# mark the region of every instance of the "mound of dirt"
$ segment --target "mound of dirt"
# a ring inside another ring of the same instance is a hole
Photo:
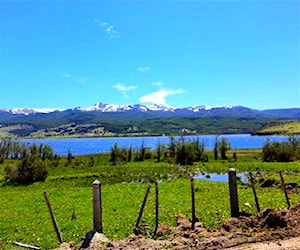
[[[191,230],[191,223],[184,216],[180,215],[176,217],[177,227],[170,227],[165,224],[160,224],[157,233],[157,239],[150,239],[145,236],[148,233],[144,230],[140,230],[140,235],[131,235],[128,239],[116,241],[111,241],[107,243],[99,243],[91,244],[88,249],[160,249],[164,248],[171,249],[212,249],[220,249],[229,248],[240,249],[236,247],[247,243],[262,242],[268,241],[268,244],[273,241],[280,245],[280,241],[286,239],[296,237],[300,237],[300,203],[296,206],[288,210],[265,209],[256,216],[247,217],[231,218],[224,222],[218,230],[210,231],[204,228],[201,222],[197,222],[195,226],[195,230]],[[283,249],[299,249],[296,245],[289,248],[280,248]],[[80,249],[76,247],[69,248],[72,249]],[[300,238],[295,238],[298,243]]]

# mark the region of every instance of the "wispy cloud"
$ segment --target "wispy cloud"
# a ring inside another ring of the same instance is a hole
[[[122,83],[117,83],[112,87],[118,90],[123,94],[125,98],[128,98],[128,92],[134,90],[139,86],[135,85],[125,85]]]
[[[97,19],[95,19],[94,22],[100,25],[101,29],[105,32],[110,39],[117,38],[119,38],[120,37],[120,33],[117,31],[116,30],[113,25],[112,25],[107,22],[103,22]]]
[[[137,70],[141,72],[148,72],[152,69],[149,67],[143,66],[145,67],[138,67]]]
[[[71,78],[71,75],[66,73],[64,73],[61,75],[65,78]]]
[[[76,82],[84,84],[87,83],[87,82],[89,78],[85,76],[81,77],[75,77],[72,79]]]
[[[152,82],[152,85],[155,86],[160,86],[158,87],[163,86],[163,82],[158,81],[156,82]]]
[[[162,104],[166,104],[166,97],[171,95],[180,94],[186,92],[182,89],[173,90],[165,89],[161,89],[159,90],[144,96],[140,98],[140,101],[146,103]]]
[[[72,75],[67,73],[63,73],[62,76],[64,78],[65,78],[69,79],[78,83],[85,84],[88,82],[89,78],[86,76],[72,76]]]

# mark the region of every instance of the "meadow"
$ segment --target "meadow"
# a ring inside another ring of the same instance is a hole
[[[69,164],[67,158],[61,158],[55,163],[48,161],[49,175],[45,181],[23,186],[10,185],[4,182],[4,169],[15,164],[20,160],[7,159],[0,166],[0,195],[1,199],[0,208],[0,248],[9,249],[19,249],[10,243],[17,241],[41,247],[43,249],[53,249],[59,245],[54,231],[43,195],[43,191],[47,191],[51,203],[64,240],[78,242],[89,231],[93,229],[92,206],[92,182],[97,178],[102,184],[103,220],[104,234],[110,239],[117,239],[124,238],[132,234],[134,225],[146,190],[149,184],[159,179],[159,217],[160,223],[166,223],[174,227],[176,223],[175,217],[182,213],[186,218],[191,219],[191,204],[189,175],[197,173],[226,173],[230,167],[236,168],[239,173],[249,171],[255,172],[257,181],[256,187],[261,207],[285,208],[287,206],[284,195],[280,187],[279,171],[284,171],[285,181],[300,184],[300,161],[283,163],[260,161],[260,149],[255,150],[237,150],[237,161],[227,160],[212,160],[212,152],[208,152],[209,161],[196,163],[189,166],[183,166],[165,162],[157,162],[152,159],[141,162],[132,162],[114,166],[109,163],[109,154],[104,154],[74,157]],[[195,180],[196,215],[205,227],[212,229],[218,228],[224,220],[230,217],[228,183],[205,180]],[[246,183],[239,182],[238,187],[240,209],[250,213],[256,213],[254,200],[251,187]],[[150,225],[154,229],[155,212],[154,201],[154,185],[151,189],[150,194],[143,217],[142,224]],[[292,206],[300,201],[299,191],[289,194]],[[275,179],[274,185],[264,188],[260,186],[266,179]],[[153,230],[149,230],[150,237]]]

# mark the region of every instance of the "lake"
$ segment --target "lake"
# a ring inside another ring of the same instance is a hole
[[[30,145],[34,143],[39,144],[47,144],[52,147],[57,154],[62,156],[67,155],[69,149],[73,155],[79,155],[109,152],[112,146],[117,143],[122,147],[129,147],[138,148],[143,142],[146,147],[149,147],[155,149],[158,143],[169,143],[171,139],[167,136],[159,136],[155,137],[120,137],[98,138],[71,138],[49,139],[29,139],[17,140],[20,142]],[[224,137],[228,139],[233,149],[246,148],[261,148],[266,140],[275,141],[279,141],[279,142],[287,140],[288,136],[252,136],[249,134],[237,134],[233,135],[220,135],[219,139]],[[199,135],[201,136],[184,136],[185,140],[195,140],[199,137],[200,141],[204,143],[206,149],[212,149],[217,135]]]

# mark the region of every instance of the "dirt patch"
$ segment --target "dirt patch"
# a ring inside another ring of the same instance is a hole
[[[252,244],[247,248],[245,244],[253,243],[262,242],[268,242],[268,247],[271,243],[280,248],[270,248],[265,246],[261,249],[300,249],[298,246],[300,239],[294,237],[300,237],[300,202],[296,207],[286,210],[266,209],[255,216],[247,217],[231,218],[224,222],[218,230],[210,231],[204,228],[201,222],[197,222],[195,226],[195,230],[191,230],[191,223],[181,215],[177,216],[177,227],[170,227],[164,223],[158,226],[157,239],[150,239],[146,237],[147,231],[140,230],[141,235],[131,235],[128,239],[103,243],[92,244],[88,249],[153,249],[197,249],[201,250],[208,249],[221,249],[228,248],[237,249],[260,249],[256,247],[251,248]],[[294,238],[295,241],[291,240],[288,248],[281,247],[283,240]],[[69,249],[79,249],[79,244],[75,247]]]

